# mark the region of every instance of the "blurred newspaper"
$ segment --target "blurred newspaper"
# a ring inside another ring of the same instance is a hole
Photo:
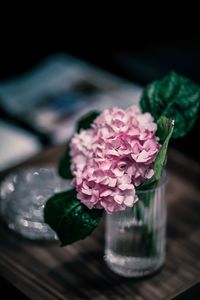
[[[0,120],[0,172],[10,167],[12,167],[34,155],[41,151],[42,147],[37,138],[33,135],[23,129],[8,123],[4,121]]]
[[[47,135],[51,144],[65,142],[73,133],[76,120],[82,115],[91,110],[101,110],[113,106],[118,106],[124,108],[138,102],[141,91],[141,87],[114,76],[107,72],[80,60],[65,54],[57,54],[48,58],[43,61],[27,74],[0,83],[0,102],[1,108],[14,118],[20,119],[37,133]]]

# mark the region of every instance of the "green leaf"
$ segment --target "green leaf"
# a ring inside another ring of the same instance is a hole
[[[166,76],[162,79],[154,82],[148,85],[144,90],[140,101],[140,105],[143,112],[150,112],[153,116],[156,121],[162,116],[175,120],[175,126],[172,137],[174,138],[181,137],[187,134],[192,128],[197,118],[200,105],[200,90],[199,86],[195,84],[191,81],[185,77],[181,76],[174,72],[171,72]]]
[[[166,141],[166,139],[169,143],[169,140],[172,134],[173,134],[174,124],[175,123],[174,120],[166,118],[165,116],[162,116],[158,119],[157,124],[157,129],[156,136],[159,137],[159,142],[163,145]]]
[[[143,248],[145,251],[145,255],[154,257],[157,255],[156,242],[156,235],[151,226],[149,222],[147,223],[149,224],[145,224],[144,214],[143,206],[148,207],[149,205],[149,199],[151,199],[151,196],[150,198],[148,193],[147,195],[145,195],[148,197],[145,199],[142,197],[141,196],[138,202],[134,204],[133,208],[133,212],[136,219],[139,224],[138,223],[141,232]],[[147,199],[148,202],[146,204],[146,199]],[[142,205],[141,204],[142,201]]]
[[[61,158],[59,162],[58,168],[58,172],[61,177],[65,179],[72,179],[73,177],[73,175],[71,171],[71,162],[70,149],[69,145],[68,145],[66,150],[62,157]]]
[[[139,185],[138,190],[142,190],[147,189],[154,188],[159,180],[162,174],[163,168],[164,170],[166,160],[166,156],[168,148],[169,141],[172,135],[174,127],[174,120],[169,119],[165,117],[160,117],[160,118],[157,123],[158,127],[157,134],[158,132],[158,136],[163,143],[161,148],[154,163],[154,174],[152,178],[146,181],[140,186]]]
[[[90,128],[93,121],[98,117],[100,113],[96,111],[93,111],[88,113],[82,117],[81,118],[78,122],[77,125],[77,132],[78,132],[82,129],[86,129]]]
[[[91,234],[96,227],[99,223],[101,219],[102,215],[102,210],[96,209],[89,209],[76,198],[76,193],[75,189],[59,193],[52,196],[47,202],[44,209],[44,219],[47,224],[56,232],[58,237],[61,242],[61,246],[64,246],[70,244],[86,237]]]

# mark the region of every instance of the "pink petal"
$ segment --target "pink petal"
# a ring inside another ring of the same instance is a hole
[[[106,190],[100,194],[100,197],[106,197],[112,194],[112,190]]]
[[[148,179],[150,179],[154,174],[154,170],[152,169],[150,169],[145,173],[145,177]]]
[[[129,175],[127,174],[125,174],[119,178],[118,181],[120,184],[130,184],[131,183],[131,179]]]
[[[136,160],[136,161],[140,163],[145,162],[147,161],[149,157],[149,153],[144,150],[143,150],[138,156]]]
[[[118,177],[122,176],[124,174],[124,170],[120,170],[119,168],[116,168],[111,171]]]
[[[117,179],[115,178],[109,178],[109,181],[108,186],[113,187],[115,187],[117,182]]]
[[[124,199],[124,196],[119,195],[115,195],[114,198],[114,199],[117,203],[122,204]]]
[[[82,193],[90,196],[92,195],[92,191],[89,189],[82,189],[82,191],[81,189]]]
[[[134,203],[134,196],[130,196],[132,195],[128,196],[127,196],[124,201],[124,204],[129,207],[132,207]]]
[[[118,186],[120,190],[124,191],[125,190],[130,190],[134,189],[133,185],[131,184],[122,184]]]

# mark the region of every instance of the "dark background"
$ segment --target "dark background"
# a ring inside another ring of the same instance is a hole
[[[66,31],[65,34],[58,37],[54,32],[51,37],[45,35],[39,38],[36,34],[30,36],[30,34],[18,35],[18,32],[8,37],[8,33],[5,39],[1,39],[0,56],[0,80],[7,79],[27,71],[43,58],[51,54],[59,52],[64,52],[69,53],[129,80],[138,83],[143,86],[155,79],[159,79],[169,71],[173,70],[190,78],[200,85],[200,34],[199,26],[196,22],[190,23],[190,27],[185,22],[184,25],[179,24],[175,31],[174,27],[166,29],[156,30],[148,25],[145,30],[140,30],[130,31],[130,27],[126,31],[115,28],[101,33],[97,31],[88,31],[84,28],[77,31]],[[200,130],[200,118],[199,117],[194,128],[190,134],[186,137],[172,142],[173,146],[180,150],[193,159],[200,161],[200,154],[197,146]],[[1,116],[5,117],[2,113]]]

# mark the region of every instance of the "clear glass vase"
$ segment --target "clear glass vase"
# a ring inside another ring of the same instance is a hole
[[[166,228],[166,214],[167,216],[165,196],[167,177],[165,173],[160,182],[156,188],[137,192],[139,199],[137,203],[132,208],[128,208],[124,211],[106,215],[106,235],[105,256],[105,260],[110,269],[111,269],[118,274],[127,277],[142,277],[153,273],[163,265],[165,258]]]

